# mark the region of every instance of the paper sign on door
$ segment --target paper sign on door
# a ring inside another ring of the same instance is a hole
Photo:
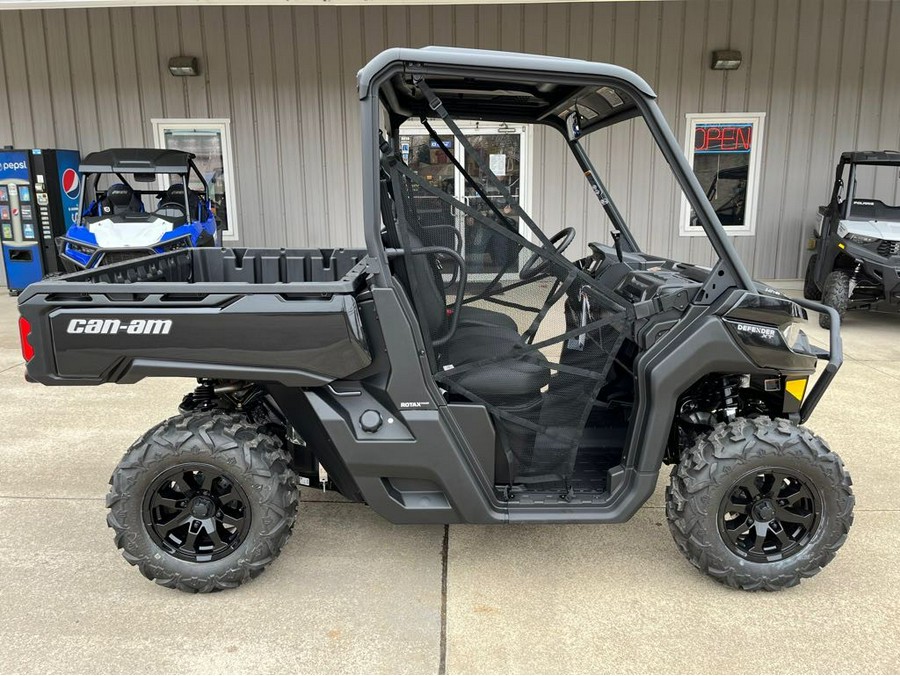
[[[489,159],[489,166],[492,173],[498,177],[502,177],[506,175],[506,153],[501,153],[499,154],[490,154]]]

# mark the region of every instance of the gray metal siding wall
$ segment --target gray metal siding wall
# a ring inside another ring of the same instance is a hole
[[[767,112],[763,176],[756,236],[736,238],[739,250],[757,278],[798,277],[803,263],[802,246],[818,206],[826,197],[833,161],[844,148],[900,148],[900,2],[894,0],[671,0],[660,2],[553,5],[364,7],[203,7],[22,11],[0,12],[0,145],[77,147],[85,152],[109,146],[153,144],[151,117],[226,117],[231,118],[241,239],[244,244],[278,246],[361,244],[360,155],[355,73],[366,60],[387,46],[441,44],[535,52],[613,62],[636,70],[657,89],[664,112],[681,140],[686,112]],[[645,140],[635,133],[623,135],[608,147],[592,140],[599,167],[638,235],[650,250],[701,262],[709,259],[703,239],[678,237],[678,203],[665,166],[654,158]],[[557,138],[537,132],[534,158],[535,214],[550,232],[569,224],[579,229],[578,251],[591,239],[602,239],[608,225]],[[172,78],[165,69],[168,58],[180,53],[200,56],[202,78]],[[709,70],[710,50],[726,47],[742,50],[745,65],[731,74]]]

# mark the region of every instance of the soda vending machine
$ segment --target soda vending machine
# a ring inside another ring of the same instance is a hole
[[[16,295],[29,284],[49,274],[63,271],[55,246],[55,238],[65,233],[70,224],[76,222],[80,188],[79,167],[80,157],[78,151],[53,149],[31,149],[27,150],[0,150],[0,239],[7,284],[10,294]]]

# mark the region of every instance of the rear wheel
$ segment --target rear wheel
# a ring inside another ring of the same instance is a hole
[[[835,309],[842,320],[849,306],[850,294],[850,284],[851,278],[850,274],[844,271],[833,271],[826,277],[822,293],[822,302],[826,305]],[[829,314],[819,314],[819,323],[822,328],[830,328],[831,320]]]
[[[786,420],[762,417],[722,424],[700,439],[672,471],[666,508],[669,526],[678,547],[695,567],[728,586],[748,590],[777,590],[792,586],[820,571],[834,556],[846,538],[851,525],[854,502],[849,476],[837,454],[832,453],[822,439]]]
[[[818,254],[812,254],[808,262],[805,275],[803,291],[804,297],[809,300],[817,301],[821,299],[821,293],[815,281],[815,267],[817,262]]]
[[[125,559],[150,579],[162,585],[190,592],[208,592],[234,587],[259,574],[277,555],[291,533],[297,507],[296,479],[281,441],[241,416],[216,411],[175,416],[151,429],[128,450],[111,477],[111,487],[107,499],[109,524],[115,531],[115,540]]]

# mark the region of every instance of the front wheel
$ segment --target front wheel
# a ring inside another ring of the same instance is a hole
[[[850,286],[851,278],[850,274],[844,271],[833,271],[826,278],[823,286],[822,297],[822,303],[835,309],[842,320],[848,309],[850,298]],[[822,328],[830,328],[831,320],[829,315],[823,313],[819,315],[819,323]]]
[[[259,574],[276,557],[291,533],[297,507],[296,479],[281,441],[242,416],[217,412],[201,412],[172,417],[148,431],[126,453],[111,477],[107,521],[115,532],[115,541],[127,562],[137,566],[143,575],[161,585],[189,592],[209,592],[237,586]]]
[[[747,590],[777,590],[796,585],[802,579],[817,574],[834,556],[847,537],[853,518],[854,497],[851,490],[851,480],[840,459],[817,435],[786,420],[761,417],[721,424],[699,440],[672,471],[666,495],[666,511],[671,532],[679,549],[694,566],[727,586]]]
[[[821,299],[821,293],[815,281],[815,268],[819,254],[813,253],[808,262],[804,279],[803,295],[807,300],[818,301]]]

